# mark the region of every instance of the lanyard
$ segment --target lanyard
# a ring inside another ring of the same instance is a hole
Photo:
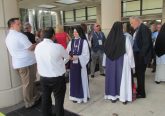
[[[97,38],[100,39],[98,35],[100,35],[101,39],[102,38],[102,34],[99,32],[94,32]],[[98,34],[97,35],[97,33],[98,33]]]

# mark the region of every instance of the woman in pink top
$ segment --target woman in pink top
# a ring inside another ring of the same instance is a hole
[[[62,45],[65,49],[67,48],[67,44],[69,40],[70,39],[68,34],[65,32],[64,31],[63,27],[61,25],[57,25],[56,27],[56,31],[55,38],[57,42],[58,43]]]

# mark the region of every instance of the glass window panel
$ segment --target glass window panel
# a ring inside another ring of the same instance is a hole
[[[136,11],[134,12],[127,12],[123,13],[123,15],[124,17],[129,16],[134,16],[138,15],[139,16],[140,15],[140,11]]]
[[[77,20],[75,21],[81,21],[85,20],[85,17],[80,17],[75,19]]]
[[[74,18],[73,11],[66,11],[65,14],[65,18]]]
[[[44,21],[45,27],[51,27],[51,15],[45,15],[44,17]]]
[[[88,20],[96,19],[96,16],[88,16]]]
[[[85,17],[85,9],[78,9],[80,10],[76,10],[76,17]]]
[[[70,22],[74,21],[74,18],[73,11],[66,11],[65,14],[65,22]]]
[[[92,15],[96,15],[96,7],[91,7],[93,8],[88,8],[88,16]]]
[[[162,8],[163,0],[143,0],[143,10],[146,9],[158,8]]]
[[[71,18],[72,19],[67,18],[69,19],[65,19],[65,22],[72,22],[75,21]]]
[[[53,22],[52,27],[54,27],[56,26],[56,16],[54,15],[52,15],[52,24]]]
[[[162,9],[156,9],[152,10],[146,10],[142,12],[143,15],[148,14],[153,14],[162,13]]]
[[[79,9],[77,10],[76,11],[76,21],[81,21],[86,19],[85,16],[85,9]]]
[[[123,5],[123,12],[130,11],[140,10],[140,1],[134,1],[132,2],[124,2]]]

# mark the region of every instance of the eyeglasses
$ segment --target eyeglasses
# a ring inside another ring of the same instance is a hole
[[[99,27],[101,25],[96,25],[96,27]]]

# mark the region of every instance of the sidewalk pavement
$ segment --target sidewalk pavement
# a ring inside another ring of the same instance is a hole
[[[97,74],[95,78],[89,78],[90,90],[91,98],[89,102],[80,104],[74,103],[73,102],[69,100],[69,84],[67,84],[67,88],[64,105],[65,109],[78,114],[82,116],[165,116],[165,83],[156,84],[154,81],[154,73],[151,73],[151,69],[147,69],[146,74],[146,98],[137,99],[137,100],[130,103],[127,103],[127,105],[123,105],[122,102],[111,103],[111,101],[109,100],[104,100],[104,95],[105,77],[101,76]],[[23,103],[18,104],[18,105],[7,108],[0,109],[0,113],[1,111],[5,113],[6,113],[23,106]],[[53,102],[54,104],[54,100],[53,98]]]
[[[73,102],[69,100],[69,95],[68,97],[69,91],[69,86],[67,86],[67,92],[65,98],[65,109],[69,109],[68,110],[79,114],[82,116],[165,116],[165,83],[156,84],[154,81],[154,73],[151,73],[151,69],[147,69],[146,74],[146,98],[137,99],[131,103],[127,103],[127,105],[123,105],[122,102],[111,103],[111,101],[109,100],[104,100],[104,95],[105,77],[103,77],[99,75],[95,78],[90,78],[90,88],[91,98],[89,102],[81,104],[73,103]]]

